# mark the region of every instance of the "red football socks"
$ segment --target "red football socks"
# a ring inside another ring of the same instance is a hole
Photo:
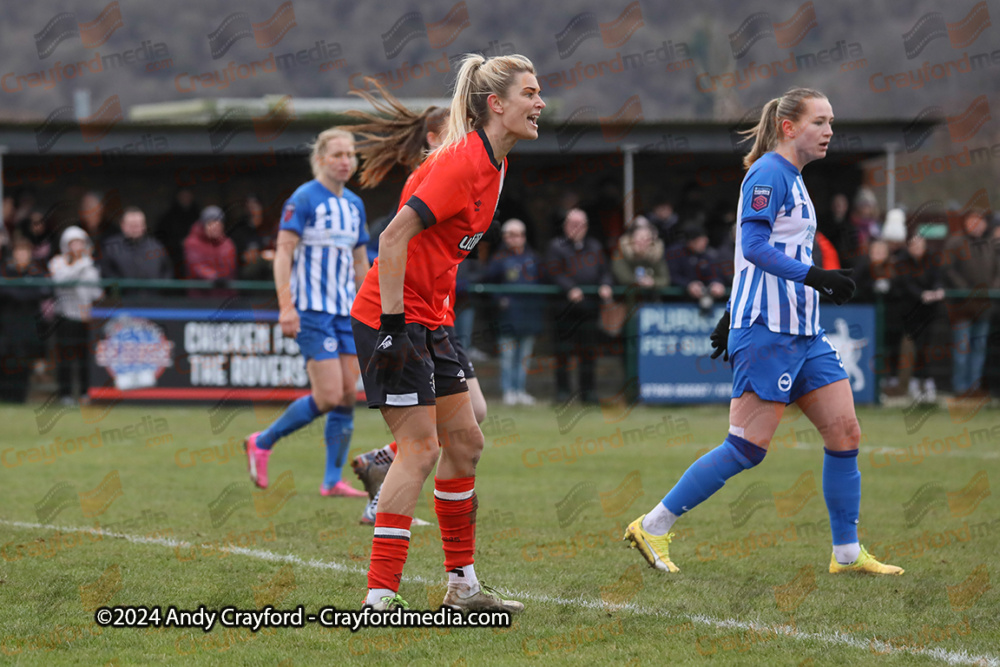
[[[475,527],[478,502],[474,489],[475,477],[442,480],[435,477],[435,509],[439,524],[445,556],[445,571],[473,564],[475,547]]]
[[[410,528],[412,517],[397,514],[378,512],[376,517],[368,578],[368,589],[378,588],[398,591],[400,586],[402,571],[406,561],[410,539]]]

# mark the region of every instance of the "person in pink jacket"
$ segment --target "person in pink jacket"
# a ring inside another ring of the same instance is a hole
[[[220,281],[235,279],[237,275],[237,260],[235,244],[225,234],[223,223],[224,219],[224,212],[218,206],[208,206],[203,210],[199,219],[192,227],[183,244],[187,278],[192,279]],[[217,290],[196,292],[201,296],[227,296],[228,292],[221,293]]]

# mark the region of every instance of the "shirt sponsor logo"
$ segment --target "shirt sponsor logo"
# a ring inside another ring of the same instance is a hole
[[[462,251],[470,252],[474,249],[484,234],[480,232],[470,237],[469,235],[465,235],[459,243],[458,246]]]
[[[357,241],[357,233],[353,233],[330,229],[320,229],[312,227],[308,227],[303,230],[302,243],[307,246],[330,247],[337,247],[347,249],[351,249]]]

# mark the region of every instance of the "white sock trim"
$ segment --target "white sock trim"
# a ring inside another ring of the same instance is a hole
[[[373,589],[369,589],[365,604],[369,604],[373,605],[381,602],[383,597],[393,597],[398,593],[389,589],[379,588],[375,588]]]
[[[465,597],[473,595],[479,592],[480,586],[474,568],[474,564],[470,564],[448,571],[448,579],[449,586],[458,585],[456,586],[468,587],[467,591],[459,592]]]
[[[374,528],[374,537],[393,538],[404,538],[409,541],[412,533],[409,530],[403,529],[380,526]]]
[[[834,556],[837,562],[842,565],[850,565],[856,561],[860,554],[860,545],[858,541],[853,543],[838,545],[833,545],[833,550]]]
[[[441,491],[435,488],[434,493],[435,497],[443,500],[452,501],[458,501],[467,499],[472,497],[475,492],[474,488],[466,492],[447,492]]]
[[[644,517],[642,524],[642,528],[651,535],[660,536],[669,532],[679,517],[671,512],[660,502]]]

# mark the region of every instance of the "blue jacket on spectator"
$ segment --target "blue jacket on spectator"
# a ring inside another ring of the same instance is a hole
[[[497,299],[499,310],[499,335],[518,337],[539,335],[542,329],[545,299],[544,295],[522,294],[500,294]],[[542,283],[541,262],[535,252],[528,248],[518,255],[505,248],[500,250],[489,263],[484,278],[484,282],[518,285],[538,284]]]

